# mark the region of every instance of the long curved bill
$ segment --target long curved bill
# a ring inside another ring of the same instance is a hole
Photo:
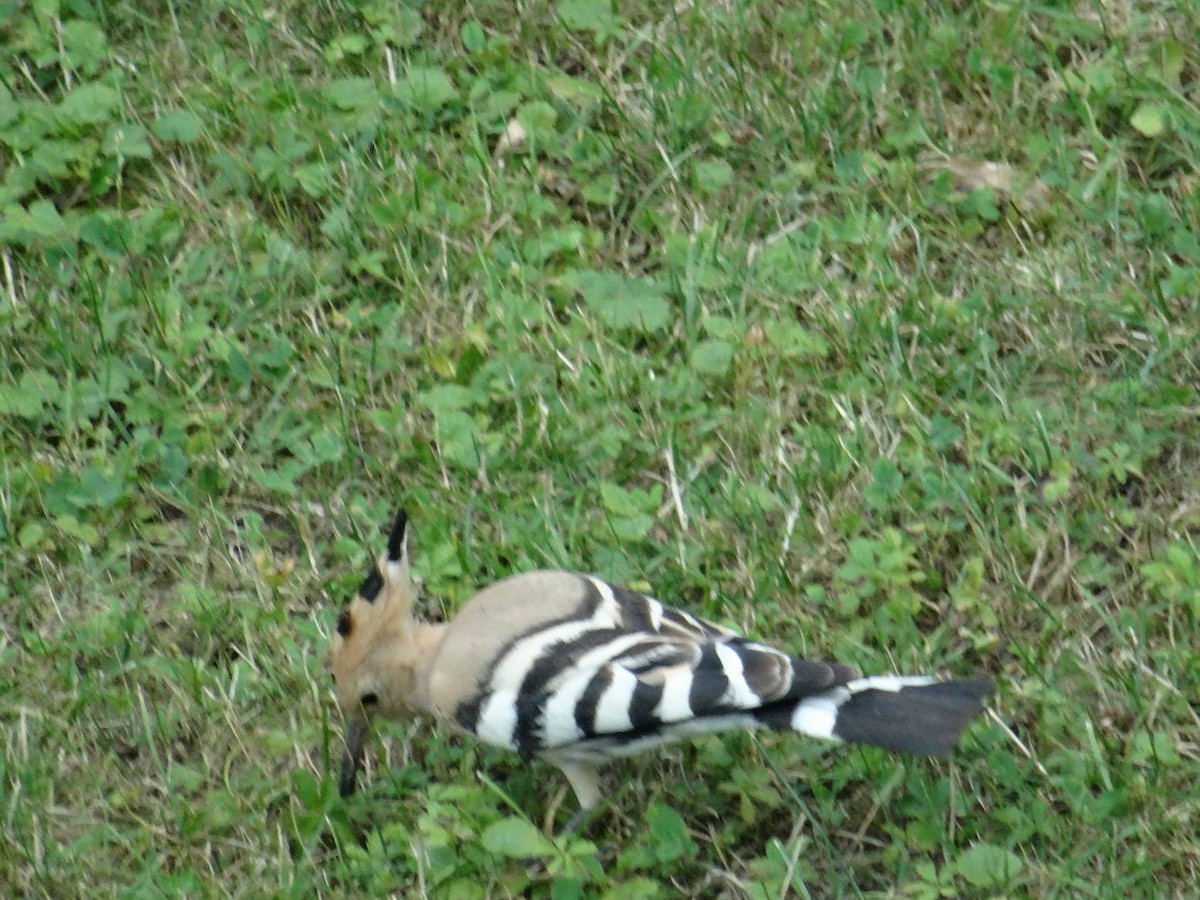
[[[346,746],[339,779],[339,793],[341,797],[347,797],[354,793],[356,786],[356,778],[363,761],[368,724],[366,719],[355,717],[347,720],[345,727],[345,740]]]

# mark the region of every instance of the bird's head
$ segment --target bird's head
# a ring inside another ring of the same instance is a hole
[[[339,781],[339,791],[343,797],[353,793],[358,771],[361,767],[369,719],[378,716],[394,718],[410,713],[416,686],[413,642],[414,626],[412,612],[414,588],[408,565],[405,543],[407,516],[401,509],[395,518],[385,553],[379,557],[349,605],[339,613],[331,651],[338,703],[344,718],[346,746]]]

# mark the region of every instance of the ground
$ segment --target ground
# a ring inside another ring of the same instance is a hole
[[[9,0],[0,6],[0,873],[10,896],[743,897],[1186,896],[1200,879],[1200,324],[1200,15],[1194,5],[1151,2],[906,4],[893,2],[500,3]],[[573,811],[558,773],[416,723],[376,729],[361,793],[340,801],[330,769],[341,749],[326,652],[330,631],[402,502],[409,510],[424,614],[444,618],[489,580],[544,565],[591,571],[803,654],[841,659],[869,671],[993,676],[999,695],[949,760],[929,761],[775,735],[713,737],[612,769],[609,804],[579,836],[552,845],[541,834]]]

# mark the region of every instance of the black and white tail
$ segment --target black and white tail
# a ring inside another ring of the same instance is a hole
[[[763,725],[780,730],[792,730],[809,736],[869,745],[914,754],[936,756],[950,753],[967,725],[979,715],[994,689],[990,680],[940,681],[931,677],[877,676],[851,680],[831,690],[796,701],[783,701],[765,705],[754,711],[755,718]]]

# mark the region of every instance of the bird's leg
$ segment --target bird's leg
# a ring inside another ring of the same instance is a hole
[[[556,841],[560,841],[574,834],[585,822],[589,820],[592,814],[596,811],[597,807],[582,807],[570,818],[565,826],[556,833],[555,838]]]
[[[602,796],[598,772],[593,766],[577,762],[568,762],[555,760],[554,764],[562,770],[573,790],[580,804],[580,809],[573,815],[564,828],[559,831],[555,838],[561,839],[571,835],[583,824],[595,810]]]

